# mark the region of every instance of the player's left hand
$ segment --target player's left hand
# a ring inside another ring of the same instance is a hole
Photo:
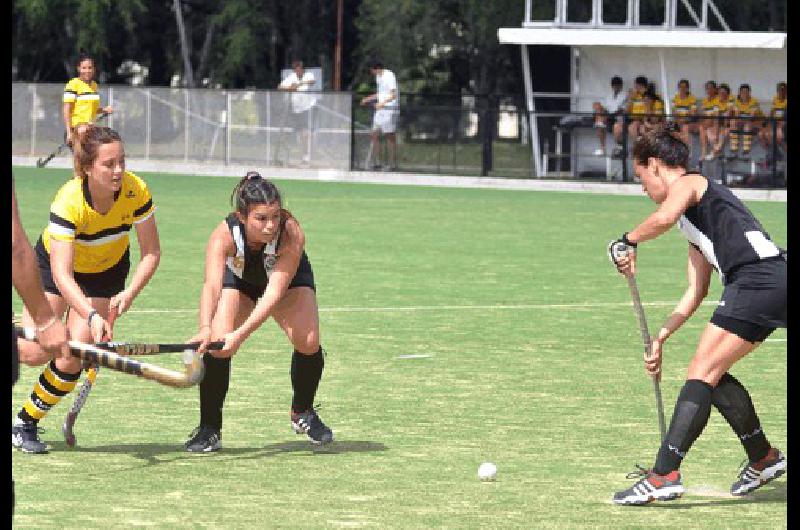
[[[243,335],[235,330],[223,336],[224,345],[222,349],[218,351],[210,350],[207,352],[214,357],[219,358],[230,358],[236,353],[246,337],[242,336]]]
[[[126,289],[120,292],[113,296],[110,300],[109,306],[110,310],[116,309],[118,316],[121,315],[130,308],[134,298],[133,293],[132,293]]]
[[[620,273],[626,276],[635,274],[636,270],[636,247],[628,244],[622,238],[611,241],[608,246],[608,257]]]
[[[661,375],[662,351],[663,341],[658,339],[653,339],[651,345],[651,350],[649,358],[646,350],[643,355],[644,357],[645,367],[648,374],[660,381]]]

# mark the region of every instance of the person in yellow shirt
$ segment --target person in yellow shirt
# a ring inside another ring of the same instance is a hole
[[[672,99],[672,110],[675,122],[680,128],[680,135],[685,144],[691,147],[692,144],[690,134],[700,134],[700,127],[697,118],[698,109],[696,96],[691,93],[689,80],[681,79],[678,84],[678,91]]]
[[[719,122],[717,118],[719,112],[718,93],[716,82],[711,80],[704,84],[706,95],[701,102],[700,111],[702,118],[700,122],[700,136],[701,160],[713,160],[714,154],[708,152],[708,143],[710,142],[712,146],[716,143],[719,132]]]
[[[733,98],[731,98],[731,91],[729,85],[725,83],[720,83],[718,90],[717,104],[718,112],[718,126],[716,140],[713,144],[713,155],[715,158],[720,156],[724,148],[727,138],[732,127],[732,120],[729,118],[733,116],[735,106]]]
[[[656,93],[655,83],[650,83],[647,88],[644,95],[646,113],[639,134],[643,134],[650,130],[654,129],[656,126],[664,121],[665,107],[661,96]]]
[[[100,97],[97,83],[94,79],[96,72],[95,59],[90,55],[82,51],[77,62],[77,69],[78,77],[72,78],[65,86],[62,101],[62,113],[65,130],[65,142],[72,147],[75,126],[81,123],[94,123],[100,110],[104,113],[109,114],[113,112],[112,106],[106,106],[100,109]]]
[[[741,158],[744,160],[749,160],[752,142],[753,132],[757,125],[756,118],[763,116],[757,99],[751,96],[751,88],[749,84],[745,83],[740,85],[737,97],[734,104],[733,111],[733,127],[730,132],[730,154],[729,159],[735,159],[739,157],[739,140],[741,134],[742,140],[742,147]]]
[[[139,177],[125,169],[125,155],[120,135],[111,128],[88,124],[74,136],[75,162],[75,177],[63,184],[51,204],[49,222],[35,246],[38,268],[47,300],[58,320],[67,312],[67,328],[72,339],[87,343],[112,340],[112,329],[107,321],[110,311],[120,315],[126,311],[154,274],[160,260],[160,245],[154,214],[155,208],[148,187]],[[46,453],[49,449],[38,437],[37,424],[61,399],[75,388],[82,369],[81,360],[74,357],[59,357],[49,362],[34,386],[31,394],[17,415],[12,430],[12,445],[27,453]],[[135,228],[140,251],[140,259],[127,288],[125,284],[130,268],[129,231]],[[39,346],[34,343],[20,340],[20,357],[26,357]],[[28,308],[24,307],[21,324],[28,328],[35,323]]]
[[[776,95],[772,101],[772,107],[769,116],[771,120],[766,121],[763,128],[759,131],[759,137],[764,148],[768,154],[767,158],[771,160],[770,147],[773,137],[773,128],[772,121],[776,121],[775,134],[775,138],[781,148],[786,152],[785,129],[787,106],[787,82],[781,82],[777,84]]]
[[[638,135],[646,113],[646,105],[644,97],[649,82],[645,76],[637,76],[634,81],[634,86],[630,91],[628,95],[624,113],[628,120],[628,141],[631,145]],[[622,122],[614,123],[614,135],[618,142],[621,142],[624,124]],[[620,157],[622,153],[622,147],[619,143],[614,149],[612,156],[616,157]]]

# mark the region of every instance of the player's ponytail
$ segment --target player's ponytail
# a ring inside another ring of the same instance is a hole
[[[636,162],[641,165],[646,165],[649,158],[656,158],[669,167],[678,167],[687,168],[689,160],[689,148],[680,136],[680,126],[674,122],[666,122],[665,124],[661,124],[636,139],[633,149],[633,156]]]
[[[231,196],[231,203],[235,210],[246,217],[251,206],[257,204],[270,204],[276,202],[282,206],[282,200],[280,192],[273,182],[263,178],[257,171],[249,171],[237,184],[234,189]]]
[[[74,156],[74,163],[75,175],[81,178],[87,177],[87,169],[91,167],[97,157],[100,145],[116,142],[122,142],[121,138],[117,132],[108,127],[102,127],[89,123],[80,123],[74,128],[72,144]]]

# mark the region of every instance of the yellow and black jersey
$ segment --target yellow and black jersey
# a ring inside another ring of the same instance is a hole
[[[729,98],[727,100],[723,100],[717,97],[718,112],[721,114],[727,114],[734,106],[734,101]]]
[[[631,117],[640,119],[643,115],[647,113],[646,102],[645,104],[644,95],[634,91],[630,98],[630,111]]]
[[[752,97],[746,102],[742,100],[737,96],[735,103],[735,108],[738,116],[745,117],[753,117],[763,115],[757,99]]]
[[[86,179],[75,177],[63,185],[57,193],[50,210],[50,221],[42,236],[42,241],[49,254],[51,239],[73,243],[75,247],[73,268],[76,273],[98,273],[106,270],[118,263],[129,247],[129,232],[132,226],[149,218],[155,210],[150,192],[143,180],[127,170],[122,177],[122,186],[111,209],[105,214],[100,214],[93,209]]]
[[[74,103],[71,119],[71,126],[74,127],[79,123],[90,123],[95,121],[100,102],[97,83],[93,80],[89,85],[77,77],[72,79],[64,86],[63,103]]]
[[[772,116],[778,118],[783,118],[785,114],[787,106],[787,102],[788,98],[782,100],[775,96],[772,101]]]
[[[683,99],[678,92],[672,99],[673,109],[673,114],[680,116],[688,116],[696,113],[697,109],[697,99],[694,95],[690,93]]]
[[[712,98],[705,97],[701,103],[701,113],[706,116],[714,116],[718,114],[719,110],[719,99],[717,95]]]

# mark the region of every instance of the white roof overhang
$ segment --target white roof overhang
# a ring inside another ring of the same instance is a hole
[[[535,28],[522,27],[520,28],[498,28],[498,37],[501,44],[584,46],[640,47],[661,48],[700,48],[765,49],[780,50],[785,49],[787,33],[777,32],[734,32],[691,30],[634,29]]]

